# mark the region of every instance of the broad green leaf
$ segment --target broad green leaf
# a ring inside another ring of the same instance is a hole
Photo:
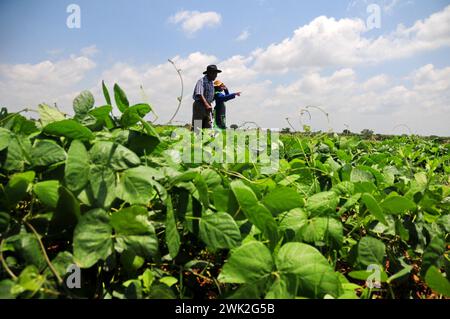
[[[63,121],[54,122],[49,124],[43,128],[43,132],[48,135],[61,136],[71,139],[77,139],[82,141],[86,141],[90,140],[94,138],[92,131],[87,128],[74,120],[68,119]]]
[[[427,176],[425,172],[418,172],[420,173],[416,173],[414,176],[416,182],[420,188],[421,190],[425,190],[427,186],[428,182],[428,180]]]
[[[161,278],[159,281],[159,282],[164,284],[168,286],[169,287],[170,287],[177,283],[178,281],[179,280],[174,277],[170,276],[168,276]]]
[[[112,106],[110,105],[103,105],[105,106],[98,107],[93,109],[89,111],[89,114],[93,116],[98,120],[106,120],[109,116],[112,111]]]
[[[0,211],[0,235],[2,235],[2,233],[7,231],[11,218],[10,214],[2,211]]]
[[[14,133],[19,134],[17,135],[27,136],[34,133],[39,131],[34,120],[30,120],[25,118],[25,117],[18,113],[11,113],[8,117],[8,121],[4,122],[5,118],[4,120],[3,118],[2,125],[4,128],[9,130]]]
[[[118,84],[115,84],[114,87],[114,95],[116,104],[119,110],[123,113],[129,106],[129,102],[125,93],[120,87]]]
[[[110,114],[112,111],[112,106],[110,105],[106,105],[104,106],[98,107],[91,110],[88,114],[96,119],[98,124],[103,126],[104,124],[107,128],[111,129],[114,128],[114,124],[110,116]]]
[[[398,195],[394,195],[394,196],[387,197],[380,205],[388,212],[392,214],[402,214],[408,211],[415,210],[416,206],[414,202],[407,198]]]
[[[33,296],[37,291],[39,291],[44,284],[46,280],[45,276],[40,274],[40,270],[33,265],[30,265],[23,269],[18,279],[18,285],[12,288],[12,291],[18,293],[22,293],[27,291],[32,293]]]
[[[52,263],[55,269],[59,275],[63,278],[67,275],[67,271],[68,267],[74,264],[75,264],[73,255],[69,252],[68,251],[64,251],[59,253],[58,254],[52,261]],[[52,276],[53,274],[49,268],[47,268],[46,271],[46,275],[48,276]]]
[[[280,215],[280,218],[279,229],[283,231],[290,229],[296,233],[304,226],[307,221],[308,217],[308,215],[303,209],[297,208],[296,208],[283,215]]]
[[[74,99],[73,104],[73,108],[75,113],[78,114],[84,114],[86,113],[94,107],[94,97],[91,92],[87,91],[83,91]]]
[[[239,247],[232,251],[230,258],[226,261],[218,278],[219,281],[223,283],[251,283],[253,282],[269,276],[273,270],[274,264],[270,251],[265,245],[259,242],[250,242]]]
[[[123,286],[125,287],[124,296],[127,299],[142,299],[142,288],[141,281],[136,279],[133,279],[123,282]]]
[[[143,266],[145,262],[144,258],[139,256],[133,251],[125,249],[120,255],[120,261],[128,277],[135,277],[136,275],[137,270],[138,270]]]
[[[89,158],[88,153],[83,143],[75,139],[71,144],[69,149],[65,167],[65,182],[68,188],[72,191],[78,191],[84,188],[88,182],[90,169],[89,162]]]
[[[114,170],[109,167],[102,166],[98,165],[93,165],[90,169],[89,177],[88,194],[93,207],[106,208],[110,206],[116,197],[116,178]]]
[[[322,192],[312,196],[307,199],[305,209],[313,216],[331,216],[336,215],[336,210],[339,200],[339,199],[335,192]]]
[[[89,113],[79,113],[74,116],[73,119],[77,122],[83,126],[87,127],[90,129],[94,129],[98,121],[95,117],[88,112]]]
[[[231,188],[241,208],[251,223],[261,230],[266,238],[269,239],[271,247],[274,247],[278,242],[279,235],[278,233],[277,224],[269,210],[263,205],[259,203],[256,196],[250,188],[241,181],[233,181],[231,184]]]
[[[378,203],[372,195],[370,194],[364,193],[366,194],[362,194],[361,198],[363,202],[366,206],[371,214],[378,220],[387,226],[387,222],[385,218],[384,214],[381,208]]]
[[[258,280],[245,284],[241,285],[228,299],[248,299],[253,300],[262,299],[268,290],[271,286],[272,282],[271,278],[269,276],[265,276]]]
[[[424,277],[428,270],[432,266],[439,266],[439,258],[445,253],[446,249],[446,243],[444,239],[440,236],[434,236],[431,241],[425,250],[423,256],[420,274]]]
[[[31,164],[31,157],[30,155],[32,146],[30,141],[27,137],[21,136],[12,135],[11,139],[10,139],[7,151],[6,159],[2,167],[2,169],[9,171],[18,171],[24,170],[26,164]]]
[[[0,299],[14,299],[15,297],[16,296],[12,293],[12,289],[15,285],[15,282],[9,279],[5,279],[0,281]]]
[[[309,243],[313,243],[317,246],[325,245],[333,247],[338,247],[342,246],[343,238],[343,227],[341,222],[335,219],[326,217],[315,217],[305,221],[303,225],[296,233],[296,238],[302,241]]]
[[[346,212],[357,203],[361,197],[361,194],[359,193],[356,194],[351,196],[339,210],[338,214],[341,215],[345,213]]]
[[[146,269],[142,275],[138,277],[141,281],[142,279],[144,290],[147,292],[149,292],[155,277],[153,273],[150,269]]]
[[[369,181],[362,181],[360,182],[356,182],[354,183],[355,189],[355,194],[360,193],[367,193],[371,194],[375,193],[378,189],[376,185],[373,182]]]
[[[371,270],[366,270],[352,271],[348,273],[348,276],[354,279],[362,281],[365,281],[376,272],[374,268],[372,272]],[[388,277],[386,273],[384,271],[380,271],[379,273],[380,277],[379,278],[379,282],[384,283],[388,281]]]
[[[0,151],[1,151],[7,148],[9,145],[11,139],[11,135],[12,133],[8,130],[0,127]]]
[[[280,186],[271,191],[268,195],[265,196],[262,202],[272,213],[275,216],[281,213],[290,211],[295,208],[302,207],[303,205],[303,200],[301,196],[293,189],[288,187],[284,187]]]
[[[138,167],[129,169],[125,171],[121,177],[121,179],[117,189],[117,196],[123,200],[131,204],[140,204],[145,205],[149,203],[152,198],[157,194],[153,186],[153,169],[143,166]]]
[[[347,181],[343,181],[345,182],[341,182],[332,188],[332,191],[336,192],[339,195],[353,195],[355,190],[355,186],[354,183]]]
[[[37,140],[33,147],[31,151],[32,162],[34,166],[48,166],[55,163],[61,162],[66,160],[67,155],[63,148],[53,141],[51,140]]]
[[[111,142],[101,141],[100,142],[96,142],[89,152],[90,156],[92,162],[99,165],[109,166],[115,170],[124,170],[133,167],[138,166],[141,162],[138,156],[133,152],[127,148],[119,144]]]
[[[386,255],[386,251],[385,244],[381,241],[372,237],[366,236],[361,239],[358,244],[357,249],[357,262],[361,270],[362,269],[366,269],[370,265],[378,265],[383,266],[384,264],[383,262]]]
[[[73,248],[74,258],[78,266],[82,268],[89,268],[96,264],[100,260],[105,260],[112,252],[113,245],[112,236],[112,228],[109,223],[109,216],[103,209],[96,209],[87,212],[82,216],[74,231]]]
[[[165,238],[167,246],[169,250],[169,253],[172,258],[175,258],[178,254],[180,247],[180,236],[177,227],[176,220],[173,208],[172,201],[171,197],[169,195],[166,200],[167,211],[166,216],[166,223]]]
[[[22,232],[18,234],[7,238],[7,243],[12,245],[17,256],[24,262],[28,265],[33,265],[37,267],[41,271],[46,267],[46,263],[41,249],[38,241],[34,234]]]
[[[38,110],[41,122],[43,127],[51,123],[61,121],[65,119],[65,117],[63,113],[62,113],[57,109],[53,107],[49,106],[45,104],[41,104],[38,106]]]
[[[159,141],[160,141],[160,137],[159,135],[153,126],[154,125],[148,124],[150,123],[146,121],[142,119],[141,118],[140,122],[143,126],[146,133],[150,136],[154,137]]]
[[[206,169],[201,172],[201,175],[206,183],[208,188],[215,191],[215,188],[222,184],[222,179],[221,177],[215,170],[211,169]]]
[[[270,287],[264,299],[294,299],[297,294],[298,284],[299,280],[298,280],[297,276],[284,274],[277,278]]]
[[[108,105],[112,105],[110,95],[108,90],[103,80],[102,81],[102,88],[103,94],[105,98],[105,100]]]
[[[201,218],[199,227],[201,239],[205,242],[210,249],[214,251],[220,249],[231,249],[237,247],[241,240],[241,236],[239,228],[233,218],[228,214],[223,212],[219,212]]]
[[[197,174],[193,181],[198,193],[198,198],[202,204],[205,209],[209,208],[209,202],[208,187],[202,175],[198,174]]]
[[[197,177],[199,173],[197,171],[189,170],[187,171],[170,178],[169,182],[170,186],[171,187],[175,186],[180,183],[192,181]]]
[[[215,210],[228,212],[229,204],[229,199],[230,193],[231,191],[220,186],[216,188],[215,189],[212,195],[213,197],[213,202],[216,209]],[[231,196],[233,196],[234,197],[235,196],[231,194]]]
[[[58,201],[56,209],[52,217],[50,229],[55,232],[60,232],[63,230],[69,230],[69,232],[73,231],[73,230],[81,216],[80,211],[80,204],[76,197],[72,193],[71,191],[64,187],[60,187],[59,192]]]
[[[0,198],[4,203],[5,206],[13,207],[23,199],[27,195],[33,181],[35,177],[35,171],[28,171],[21,173],[17,173],[12,176],[5,187],[0,188]]]
[[[141,206],[130,206],[132,207],[125,208],[117,212],[113,213],[110,219],[110,222],[116,232],[125,235],[138,235],[143,234],[149,231],[148,212],[146,208]]]
[[[388,284],[395,280],[403,277],[410,274],[410,273],[413,268],[413,266],[407,265],[404,268],[388,278],[387,281]]]
[[[428,270],[425,277],[425,280],[427,284],[430,288],[438,293],[443,295],[446,297],[450,297],[450,282],[448,278],[444,277],[442,273],[434,266],[431,266]]]
[[[450,233],[450,214],[448,215],[444,215],[439,218],[436,223],[446,231],[444,232]]]
[[[122,127],[126,128],[132,126],[136,124],[147,114],[151,111],[151,109],[150,105],[146,104],[138,104],[133,106],[129,107],[124,111],[120,120]]]
[[[158,242],[153,225],[148,221],[148,213],[145,208],[137,206],[133,206],[121,210],[113,214],[111,218],[111,223],[116,233],[116,243],[115,248],[120,253],[126,250],[132,251],[137,255],[147,259],[149,259],[158,253]]]
[[[149,298],[152,299],[176,299],[176,297],[171,288],[164,284],[153,284],[150,291]]]
[[[374,179],[373,175],[369,172],[365,170],[363,170],[359,168],[353,168],[350,175],[350,181],[355,183],[356,182],[365,182],[367,181],[372,182],[375,180]]]
[[[60,186],[59,181],[55,180],[48,180],[50,181],[45,181],[34,184],[33,190],[40,202],[47,206],[51,208],[56,208],[58,203],[59,195],[58,191]]]
[[[147,134],[133,130],[130,130],[129,133],[127,144],[126,146],[132,151],[136,153],[138,156],[149,155],[156,149],[160,142],[158,138],[154,136],[150,136]]]
[[[299,288],[298,292],[300,296],[314,298],[321,298],[328,294],[337,297],[341,294],[342,289],[338,274],[333,269],[323,255],[315,248],[306,244],[298,243],[286,243],[279,251],[275,259],[278,271],[282,274],[289,274],[296,275],[299,280]]]

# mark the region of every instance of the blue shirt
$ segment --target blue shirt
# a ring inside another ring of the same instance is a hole
[[[207,102],[211,104],[214,100],[214,85],[213,81],[210,81],[207,76],[205,76],[199,80],[196,85],[194,89],[193,98],[196,101],[201,101],[198,95],[203,95],[205,98]]]
[[[216,104],[224,102],[226,102],[235,98],[237,94],[235,93],[230,94],[228,90],[224,90],[226,91],[217,91],[215,92],[215,96]]]

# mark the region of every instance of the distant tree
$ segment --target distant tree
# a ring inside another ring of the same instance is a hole
[[[285,134],[289,134],[291,131],[291,130],[288,126],[287,128],[283,128],[281,131],[281,133]]]
[[[236,130],[238,129],[238,125],[234,124],[233,123],[230,127],[231,129]]]
[[[365,129],[361,131],[361,134],[364,139],[368,139],[372,137],[374,133],[374,131],[373,130]]]
[[[351,131],[347,129],[345,129],[344,131],[343,129],[343,134],[346,135],[351,135]]]

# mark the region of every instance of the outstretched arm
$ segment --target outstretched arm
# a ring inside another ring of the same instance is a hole
[[[240,93],[236,93],[228,94],[226,92],[229,90],[226,90],[224,95],[224,93],[217,93],[216,96],[217,101],[222,102],[226,102],[235,98],[235,97],[240,95]]]

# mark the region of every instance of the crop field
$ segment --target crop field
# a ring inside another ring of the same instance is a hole
[[[56,108],[40,104],[38,120],[2,109],[0,116],[0,298],[102,298],[291,299],[297,298],[392,299],[440,299],[450,297],[450,267],[449,244],[450,220],[450,144],[445,140],[412,136],[394,136],[381,140],[328,133],[318,134],[298,133],[286,134],[240,131],[204,132],[205,139],[189,138],[187,145],[190,150],[200,150],[200,160],[177,156],[183,129],[166,126],[154,126],[143,118],[153,110],[147,103],[132,105],[119,85],[114,85],[113,102],[107,87],[103,84],[105,106],[96,107],[92,94],[85,90],[73,101],[74,117],[68,117]],[[233,133],[231,147],[220,153],[214,143]],[[249,142],[238,143],[240,134],[253,134],[257,141],[255,149]],[[246,160],[236,161],[242,155]]]

